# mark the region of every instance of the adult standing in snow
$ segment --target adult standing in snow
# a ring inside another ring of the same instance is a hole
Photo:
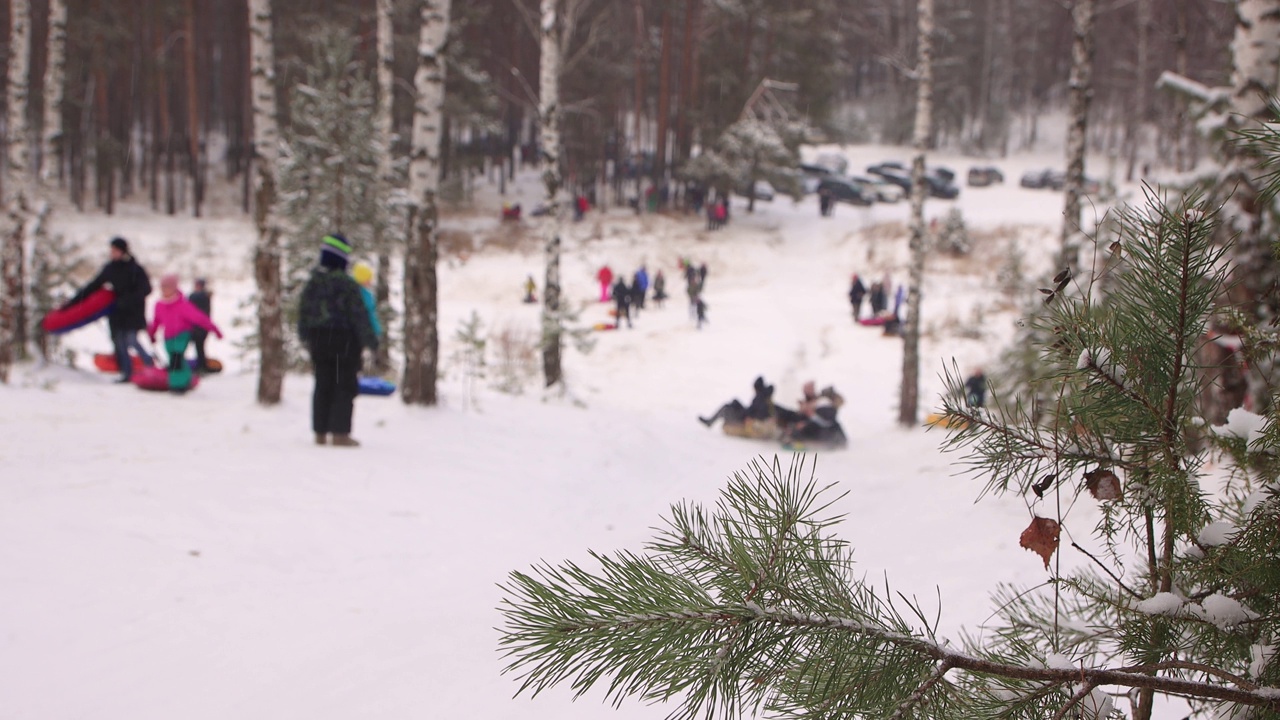
[[[623,276],[619,275],[616,280],[612,288],[612,295],[615,303],[616,325],[619,330],[625,317],[628,328],[633,328],[630,313],[630,291]]]
[[[644,309],[645,299],[649,286],[649,277],[645,266],[641,265],[634,275],[633,283],[631,287],[631,305],[635,307],[638,311]]]
[[[860,318],[861,305],[864,297],[867,291],[865,286],[860,279],[859,275],[855,273],[852,277],[851,286],[848,295],[852,308],[852,313],[854,321],[858,321]]]
[[[885,285],[880,281],[874,281],[870,287],[869,296],[870,307],[873,317],[879,316],[886,308],[886,294]]]
[[[211,318],[211,301],[212,291],[208,289],[206,278],[196,278],[192,292],[187,296],[187,300],[197,309],[207,317]],[[210,370],[205,350],[205,344],[209,331],[203,327],[197,326],[193,328],[191,337],[196,357],[195,372],[204,374]]]
[[[131,255],[127,241],[121,237],[114,237],[109,244],[110,259],[93,279],[61,307],[66,308],[77,304],[104,286],[110,286],[115,296],[115,302],[107,317],[115,355],[121,375],[117,383],[127,383],[131,381],[132,371],[131,349],[137,353],[146,367],[154,367],[154,361],[138,342],[137,333],[145,329],[147,324],[145,315],[146,297],[151,293],[152,287],[146,271]]]
[[[667,296],[665,290],[665,277],[663,272],[660,268],[656,273],[653,282],[653,289],[654,291],[653,298],[658,307],[661,308],[663,303]]]
[[[316,445],[326,445],[331,434],[334,446],[355,447],[360,443],[351,437],[353,406],[358,390],[358,380],[363,348],[376,349],[378,342],[357,283],[346,271],[352,246],[344,236],[336,233],[323,237],[319,262],[304,287],[299,307],[298,334],[311,356],[315,381],[312,403],[312,421]]]

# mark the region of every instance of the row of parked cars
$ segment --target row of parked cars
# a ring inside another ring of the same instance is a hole
[[[865,175],[847,175],[827,165],[819,164],[802,164],[800,168],[806,193],[826,192],[839,202],[861,205],[869,205],[875,202],[900,202],[911,190],[911,171],[900,162],[886,162],[867,167]],[[959,195],[959,190],[954,183],[954,173],[945,168],[929,168],[926,174],[930,195],[951,200]]]
[[[1020,178],[1020,186],[1025,188],[1063,190],[1066,180],[1066,174],[1061,171],[1050,169],[1028,171]],[[1085,177],[1083,183],[1083,191],[1087,194],[1094,194],[1099,192],[1102,184],[1096,179]]]

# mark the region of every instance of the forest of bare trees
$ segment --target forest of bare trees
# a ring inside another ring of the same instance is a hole
[[[913,0],[731,0],[596,0],[573,3],[574,26],[561,71],[563,154],[567,184],[603,181],[607,167],[659,177],[674,171],[697,147],[736,120],[751,93],[764,78],[798,83],[798,106],[833,139],[907,142],[914,108],[915,6]],[[145,198],[159,212],[201,214],[209,182],[239,182],[241,203],[248,211],[250,135],[248,10],[245,0],[68,0],[66,68],[57,158],[33,153],[77,207],[111,211],[120,198]],[[933,143],[996,157],[1041,139],[1040,117],[1066,105],[1072,41],[1070,5],[1048,0],[939,0]],[[1167,69],[1210,86],[1227,84],[1230,71],[1229,41],[1236,21],[1231,3],[1202,0],[1134,0],[1098,4],[1090,131],[1091,144],[1145,162],[1189,163],[1195,151],[1190,120],[1178,97],[1154,90],[1155,78]],[[465,167],[509,164],[535,145],[539,68],[538,0],[471,0],[453,7],[442,172],[454,177]],[[281,123],[288,127],[289,89],[303,74],[316,32],[334,25],[359,38],[363,66],[372,78],[377,69],[376,0],[323,3],[275,0],[275,60]],[[395,3],[395,135],[407,144],[412,118],[411,91],[418,29],[415,2]],[[46,43],[30,43],[30,140],[42,133]],[[47,33],[50,0],[30,0],[31,36],[41,40]]]
[[[936,0],[933,7],[931,112],[922,138],[905,134],[916,127],[920,7],[915,0],[474,0],[463,3],[356,0],[320,4],[301,0],[10,0],[0,7],[5,35],[6,170],[1,191],[9,215],[0,256],[0,376],[28,345],[25,273],[48,275],[39,246],[26,258],[26,227],[44,228],[42,202],[59,195],[78,209],[113,213],[119,201],[146,202],[158,213],[208,214],[211,188],[219,188],[217,212],[253,212],[260,235],[254,267],[259,288],[260,402],[276,402],[287,361],[281,283],[291,245],[289,218],[279,217],[280,149],[328,121],[292,114],[316,107],[318,71],[333,64],[326,38],[341,38],[350,56],[327,86],[368,88],[341,101],[370,123],[363,148],[330,148],[358,163],[378,191],[361,194],[374,207],[407,189],[419,223],[406,277],[415,305],[406,311],[406,336],[416,342],[434,328],[435,198],[456,199],[479,172],[504,186],[519,165],[555,159],[547,190],[587,191],[605,205],[639,197],[643,188],[678,186],[688,161],[726,136],[762,88],[786,88],[793,124],[810,140],[904,143],[998,157],[1033,145],[1043,138],[1042,117],[1071,108],[1073,157],[1082,158],[1085,145],[1125,160],[1130,178],[1138,166],[1189,169],[1201,151],[1193,128],[1199,107],[1187,93],[1158,90],[1157,78],[1173,73],[1184,87],[1223,87],[1232,81],[1232,38],[1239,26],[1235,4],[1210,0]],[[544,360],[548,385],[559,381],[558,246],[549,227]],[[443,43],[428,53],[438,73],[422,74],[424,17],[448,18]],[[385,218],[368,221],[381,268],[379,296],[388,296],[389,238]],[[429,338],[411,351],[417,376],[434,377],[436,343]],[[415,402],[434,403],[434,384],[406,378]],[[335,192],[339,218],[355,216],[339,186],[314,191]],[[410,157],[430,160],[410,180]],[[1090,17],[1083,54],[1079,19]]]

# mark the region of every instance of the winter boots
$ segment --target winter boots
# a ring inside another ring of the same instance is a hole
[[[359,447],[360,443],[348,434],[334,434],[332,437],[332,445],[339,447]]]
[[[315,445],[327,445],[327,434],[321,433],[315,433]]]

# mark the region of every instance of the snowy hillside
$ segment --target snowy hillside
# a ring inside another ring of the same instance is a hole
[[[67,336],[78,366],[23,367],[16,384],[0,390],[0,719],[75,718],[147,720],[417,718],[663,718],[669,710],[630,702],[617,712],[600,704],[599,691],[573,704],[565,692],[514,700],[515,681],[499,674],[497,583],[537,560],[585,559],[587,550],[640,549],[671,504],[682,499],[713,501],[725,478],[780,449],[726,436],[695,421],[733,397],[748,401],[757,374],[776,384],[778,401],[791,404],[806,379],[836,386],[849,401],[841,413],[850,448],[816,457],[817,476],[846,492],[839,534],[850,541],[865,573],[932,607],[941,594],[943,632],[980,632],[997,582],[1035,584],[1046,578],[1041,559],[1017,545],[1030,511],[1018,497],[973,502],[981,483],[954,476],[953,459],[937,452],[943,431],[903,430],[894,425],[902,343],[852,322],[846,295],[850,274],[905,279],[907,204],[838,208],[833,218],[820,218],[813,198],[760,203],[750,216],[739,201],[726,230],[707,232],[698,217],[638,217],[623,208],[593,214],[569,228],[563,272],[568,298],[581,305],[584,326],[609,320],[593,278],[601,264],[630,273],[642,263],[666,273],[673,300],[641,312],[632,329],[594,333],[594,350],[565,355],[570,400],[543,400],[534,377],[518,397],[493,391],[496,371],[473,383],[456,357],[455,329],[475,311],[494,347],[500,334],[527,341],[537,328],[538,307],[519,303],[525,276],[543,277],[537,230],[499,225],[492,189],[485,188],[476,209],[446,219],[456,241],[474,247],[441,263],[442,406],[408,409],[396,398],[359,398],[354,433],[365,446],[357,450],[313,447],[309,427],[310,377],[289,376],[283,405],[266,410],[253,404],[255,377],[232,348],[252,310],[240,305],[252,290],[247,261],[254,236],[249,219],[157,218],[140,209],[105,218],[61,211],[55,223],[99,261],[112,234],[126,235],[149,271],[207,275],[214,290],[214,317],[232,336],[210,348],[229,368],[184,397],[144,393],[87,368],[86,354],[110,348],[104,323]],[[995,280],[1015,247],[1032,273],[1043,272],[1056,242],[1062,194],[1018,188],[1017,177],[1033,158],[1009,162],[1004,186],[963,190],[958,202],[929,202],[931,217],[960,206],[979,241],[971,258],[931,260],[925,292],[922,397],[933,406],[944,362],[966,369],[993,361],[1015,319]],[[698,331],[687,313],[677,261],[681,256],[708,263],[709,325]],[[849,150],[854,169],[887,157],[886,150]],[[537,195],[529,177],[511,196],[531,208]]]

